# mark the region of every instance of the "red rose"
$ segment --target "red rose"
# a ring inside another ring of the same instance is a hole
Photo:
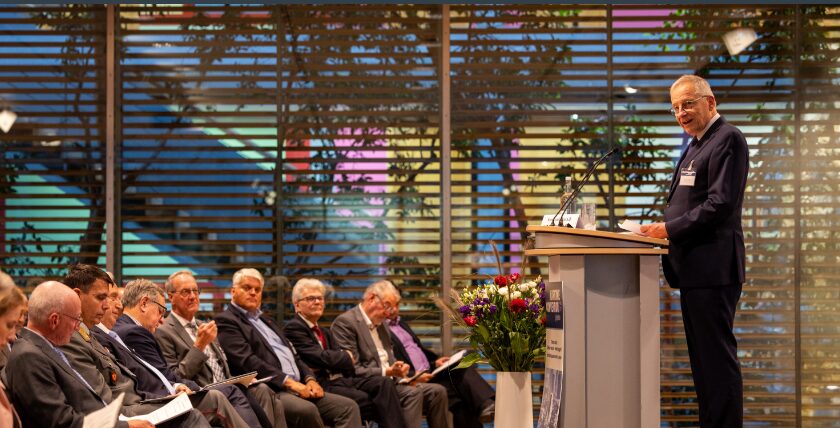
[[[514,313],[521,313],[527,310],[528,306],[524,299],[519,298],[517,299],[513,299],[509,304],[510,310]]]
[[[521,278],[521,275],[518,273],[514,273],[510,275],[509,280],[510,278],[510,283],[514,283],[518,282]]]
[[[478,320],[477,319],[475,316],[467,316],[463,318],[463,319],[466,324],[471,327],[476,325]]]
[[[502,287],[506,286],[508,284],[508,280],[505,276],[499,275],[494,278],[494,282],[497,286]]]
[[[542,325],[546,325],[547,320],[545,316],[544,316],[540,318],[540,324]]]

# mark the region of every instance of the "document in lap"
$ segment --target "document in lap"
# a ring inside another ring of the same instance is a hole
[[[120,393],[111,403],[104,407],[85,416],[83,423],[83,428],[113,428],[117,424],[125,393]]]
[[[236,376],[234,376],[224,380],[206,385],[200,389],[203,391],[207,390],[215,386],[227,384],[241,384],[246,387],[251,385],[255,380],[257,375],[257,371],[253,371],[248,373]]]
[[[153,404],[164,403],[174,399],[181,395],[192,395],[196,393],[194,390],[188,393],[180,392],[170,395],[153,398],[142,400],[141,399],[140,404]]]
[[[416,371],[414,375],[410,377],[406,377],[399,379],[397,383],[400,384],[409,384],[413,382],[423,374],[427,372],[427,370],[423,370],[421,371]]]
[[[443,364],[432,372],[432,375],[435,376],[440,373],[458,364],[462,358],[466,355],[467,351],[465,350],[461,350],[452,355],[447,362]]]
[[[270,381],[271,380],[277,376],[275,375],[271,375],[258,379],[254,379],[249,385],[249,386],[253,386]]]
[[[181,393],[164,406],[146,415],[139,415],[131,417],[125,417],[120,414],[120,420],[126,421],[137,420],[144,420],[148,421],[154,425],[160,424],[183,414],[191,410],[192,406],[187,393]]]

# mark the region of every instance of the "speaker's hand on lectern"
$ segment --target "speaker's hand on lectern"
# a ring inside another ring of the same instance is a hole
[[[655,238],[664,239],[668,238],[667,230],[664,222],[659,222],[643,225],[642,224],[640,230],[644,236]]]

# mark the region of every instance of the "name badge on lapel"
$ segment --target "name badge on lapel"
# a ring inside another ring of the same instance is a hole
[[[680,175],[679,186],[686,186],[693,187],[695,184],[696,172],[693,168],[693,159],[687,168],[681,168]]]

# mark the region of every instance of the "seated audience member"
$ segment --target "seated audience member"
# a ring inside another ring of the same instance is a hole
[[[71,365],[91,386],[95,392],[108,402],[121,393],[125,393],[121,411],[122,415],[131,416],[148,414],[162,407],[166,404],[140,404],[141,400],[156,397],[138,392],[132,379],[133,374],[126,372],[100,343],[91,337],[90,329],[100,322],[105,313],[110,310],[109,293],[113,285],[112,279],[96,266],[81,264],[70,266],[63,282],[80,297],[82,322],[72,335],[70,341],[61,348]],[[210,427],[201,412],[194,409],[186,414],[158,426],[163,427]]]
[[[234,375],[257,371],[259,377],[274,376],[268,383],[278,394],[283,403],[288,425],[298,427],[322,427],[326,424],[335,427],[359,427],[361,423],[359,407],[351,399],[324,391],[309,368],[301,361],[275,321],[263,314],[260,308],[264,281],[262,275],[254,269],[245,268],[233,274],[231,293],[232,302],[227,309],[215,317],[219,340],[227,356],[230,368]]]
[[[16,289],[23,299],[22,303],[16,306],[17,311],[8,312],[7,316],[11,317],[13,312],[18,313],[18,318],[13,328],[9,330],[5,341],[0,342],[0,372],[5,367],[8,360],[8,356],[11,351],[11,346],[18,336],[19,333],[25,324],[26,312],[27,314],[28,301],[25,296],[16,285],[11,277],[0,270],[0,287],[5,290],[9,290]]]
[[[110,287],[108,296],[109,302],[109,309],[103,316],[101,324],[105,325],[110,329],[116,324],[116,320],[122,315],[123,311],[122,299],[124,292],[124,288],[115,284]]]
[[[93,335],[116,359],[135,375],[136,388],[140,391],[157,396],[164,396],[183,391],[189,392],[200,388],[195,383],[177,378],[168,370],[162,370],[141,356],[137,351],[136,345],[128,345],[111,327],[116,328],[118,323],[126,317],[128,307],[142,306],[142,312],[138,317],[148,325],[159,325],[164,312],[162,308],[162,291],[153,283],[145,281],[134,281],[127,285],[124,295],[124,313],[118,318],[113,326],[105,326],[106,318],[92,330]],[[251,427],[260,426],[258,419],[239,390],[231,388],[227,392],[213,389],[190,395],[190,399],[196,409],[200,410],[205,414],[212,425],[243,427]],[[141,333],[131,330],[132,335],[140,335]],[[155,300],[149,300],[150,296],[154,296]],[[144,327],[137,327],[147,332]],[[128,318],[133,322],[134,318]]]
[[[12,350],[6,370],[9,391],[24,427],[81,427],[86,414],[103,408],[107,403],[72,366],[59,348],[67,343],[81,321],[81,304],[78,296],[68,287],[60,282],[50,281],[38,285],[32,293],[29,306],[29,320]],[[120,427],[152,427],[147,421],[118,422]]]
[[[17,329],[17,324],[20,318],[20,314],[25,310],[26,298],[22,292],[8,275],[0,270],[0,349],[4,350],[3,357],[3,366],[5,366],[10,349],[9,342],[16,339]],[[5,385],[0,382],[0,427],[21,427],[20,419],[5,391]]]
[[[165,288],[173,310],[164,320],[163,324],[154,332],[167,363],[179,377],[192,380],[202,386],[224,380],[231,377],[226,357],[220,345],[216,339],[217,329],[214,321],[202,322],[195,318],[200,303],[198,284],[191,272],[186,270],[173,273],[166,281]],[[272,389],[262,382],[247,389],[256,399],[258,404],[264,411],[268,419],[275,428],[287,427],[281,400],[276,395]]]
[[[286,323],[284,334],[291,341],[301,358],[313,371],[319,383],[328,391],[354,399],[362,408],[373,407],[377,416],[372,418],[383,428],[406,427],[396,384],[391,378],[383,376],[354,377],[354,363],[350,352],[338,349],[328,327],[319,327],[318,322],[324,311],[326,288],[322,282],[316,279],[305,278],[297,281],[292,291],[292,299],[297,313]],[[417,405],[422,406],[422,396],[416,398]]]
[[[332,324],[331,332],[339,349],[347,350],[353,355],[355,375],[359,377],[390,376],[398,378],[405,377],[410,369],[410,364],[395,359],[388,329],[383,322],[396,303],[394,296],[396,292],[390,283],[377,282],[368,286],[359,305],[339,315]],[[446,389],[438,384],[423,383],[414,385],[414,389],[422,392],[422,412],[426,415],[429,428],[444,428],[448,426],[447,408],[448,404]],[[410,407],[403,402],[404,414],[407,427],[419,428],[422,420],[422,415],[416,406]],[[402,398],[411,389],[398,387],[398,393]]]
[[[485,381],[474,367],[463,369],[447,369],[434,376],[430,373],[448,361],[449,357],[440,357],[422,345],[418,337],[407,323],[399,317],[399,306],[401,298],[398,291],[393,287],[397,291],[394,297],[396,301],[393,311],[389,315],[387,322],[389,327],[394,348],[395,358],[410,362],[412,366],[408,376],[413,376],[416,371],[428,371],[417,379],[420,383],[430,382],[443,385],[447,390],[450,410],[453,414],[453,425],[459,427],[474,428],[482,426],[482,419],[492,420],[492,416],[495,409],[494,402],[495,393],[491,386]]]

